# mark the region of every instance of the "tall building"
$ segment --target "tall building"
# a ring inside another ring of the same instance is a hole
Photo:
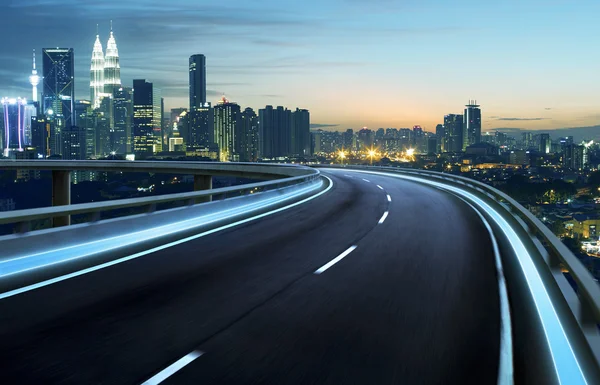
[[[115,38],[112,29],[112,20],[111,23],[111,29],[109,38],[107,44],[106,54],[104,58],[104,93],[109,97],[113,95],[114,91],[121,88],[121,83],[120,68],[119,55]]]
[[[413,139],[412,139],[414,134],[412,130],[408,128],[401,128],[399,131],[398,143],[400,152],[401,151],[405,151],[408,149],[413,147]]]
[[[113,95],[114,127],[112,141],[112,150],[119,154],[131,153],[132,137],[133,103],[133,92],[131,87],[120,87],[119,89],[115,89]]]
[[[269,105],[264,108],[259,110],[259,125],[260,151],[261,157],[269,159],[281,158],[286,157],[291,155],[292,139],[292,112],[286,108],[279,106],[275,108]]]
[[[240,161],[239,146],[241,123],[241,111],[240,106],[236,103],[228,101],[224,96],[214,108],[214,139],[219,148],[221,161]]]
[[[297,109],[292,114],[291,143],[291,154],[295,156],[311,156],[310,126],[310,114],[308,110],[304,109]]]
[[[156,109],[154,105],[155,97],[153,84],[148,82],[144,79],[137,79],[133,81],[133,152],[137,158],[145,158],[152,155],[155,149],[155,124],[156,120],[154,116]],[[157,110],[160,111],[160,105]]]
[[[96,142],[96,154],[98,157],[110,155],[113,150],[112,138],[114,133],[113,108],[113,101],[112,97],[103,97],[99,108],[94,111],[95,124]]]
[[[183,139],[190,148],[211,146],[215,143],[214,112],[210,103],[205,103],[203,106],[195,107],[188,113],[188,129],[187,134]]]
[[[358,144],[359,150],[364,151],[365,149],[369,149],[373,147],[374,145],[374,135],[373,131],[365,127],[365,128],[362,129],[358,131]]]
[[[32,101],[35,103],[39,102],[38,101],[38,86],[40,81],[40,77],[37,72],[36,66],[35,49],[33,51],[33,66],[31,75],[29,77],[30,84],[32,85]]]
[[[75,121],[74,114],[74,53],[72,48],[67,49],[63,48],[47,48],[43,50],[43,73],[42,112],[50,123],[51,132],[49,138],[49,143],[50,155],[59,155],[61,151],[61,133],[64,128],[73,125]]]
[[[464,111],[463,134],[463,143],[462,150],[465,151],[467,147],[473,144],[481,143],[481,114],[480,105],[476,105],[476,101],[471,101],[464,107],[466,107]]]
[[[413,148],[419,153],[427,153],[427,142],[424,131],[420,125],[417,125],[413,127]]]
[[[86,136],[85,130],[75,125],[73,125],[64,129],[62,135],[62,152],[61,150],[62,159],[67,160],[80,160],[85,159],[86,147]]]
[[[275,147],[276,157],[286,157],[291,155],[291,141],[292,131],[291,133],[292,119],[291,111],[282,106],[278,106],[274,111],[275,135]]]
[[[189,88],[190,108],[190,112],[197,108],[201,108],[205,106],[207,101],[206,94],[206,60],[205,55],[199,54],[190,56],[189,61]]]
[[[27,103],[26,99],[18,98],[5,98],[0,99],[0,103],[2,106],[2,129],[0,133],[3,133],[0,143],[2,146],[4,156],[8,157],[11,152],[16,151],[22,151],[26,144],[24,134],[25,130],[26,116],[26,111]],[[31,115],[29,115],[29,119],[31,119]]]
[[[100,41],[99,35],[96,35],[96,39],[94,44],[91,61],[90,74],[90,99],[94,109],[99,108],[101,99],[104,94],[104,74],[105,60],[102,45]]]
[[[32,125],[31,129],[32,133],[31,138],[31,147],[34,148],[36,153],[38,157],[43,158],[49,156],[49,136],[51,129],[51,125],[44,115],[34,115],[32,118]],[[1,135],[0,137],[0,142],[2,142]]]
[[[443,124],[438,124],[436,127],[437,146],[436,153],[441,153],[445,152],[445,128]]]
[[[164,110],[161,93],[161,90],[153,85],[153,116],[152,120],[153,128],[154,142],[153,153],[163,152],[163,135],[162,131]]]
[[[273,108],[271,105],[267,105],[264,109],[259,109],[259,151],[262,158],[272,159],[276,156],[274,150],[275,146],[274,139],[275,131],[274,127],[273,114]]]
[[[568,169],[575,170],[582,170],[585,166],[584,162],[585,148],[583,145],[576,145],[571,143],[564,146],[563,151],[563,167]]]
[[[259,137],[258,116],[252,108],[248,107],[241,113],[241,132],[239,144],[240,161],[247,162],[256,162],[260,156],[259,151]]]
[[[445,147],[444,152],[461,152],[463,149],[463,115],[449,114],[444,117],[445,137],[444,139],[445,143]]]
[[[539,135],[539,151],[544,154],[549,154],[551,149],[551,142],[550,135],[546,133],[544,133]]]
[[[76,118],[76,126],[84,131],[85,141],[85,146],[83,159],[90,159],[96,157],[96,113],[93,108],[93,103],[88,100],[77,100],[75,104]]]

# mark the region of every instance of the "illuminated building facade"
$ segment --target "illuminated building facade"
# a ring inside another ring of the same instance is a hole
[[[471,101],[464,107],[466,107],[464,111],[463,134],[463,146],[462,150],[465,151],[467,147],[471,145],[481,143],[481,114],[480,105],[477,105],[476,101]]]
[[[240,140],[241,112],[240,106],[236,103],[228,101],[224,96],[214,108],[214,140],[219,149],[221,161],[239,161],[240,159],[238,140]]]
[[[114,112],[113,116],[114,124],[114,128],[112,138],[112,150],[119,154],[131,153],[132,135],[133,103],[133,92],[131,87],[122,87],[114,90],[113,97],[113,108]]]
[[[90,77],[90,99],[94,109],[99,108],[101,100],[104,94],[104,70],[105,62],[103,50],[99,35],[96,35],[96,39],[94,44],[91,62]]]
[[[27,100],[22,98],[8,98],[4,97],[0,101],[2,108],[2,137],[1,142],[3,150],[3,155],[8,157],[11,151],[23,151],[24,148],[30,144],[26,140],[25,132],[28,120],[29,127],[31,127],[32,110],[28,107]]]
[[[74,114],[74,53],[72,48],[47,48],[43,50],[43,71],[42,112],[50,123],[49,146],[50,155],[60,155],[61,149],[61,133],[64,128],[73,125],[75,121]]]
[[[40,81],[40,77],[37,72],[36,65],[35,49],[34,51],[33,49],[33,66],[31,75],[29,77],[30,84],[32,85],[32,101],[35,103],[39,102],[38,101],[38,86]]]
[[[144,79],[137,79],[133,81],[133,151],[137,158],[144,158],[162,150],[161,123],[162,125],[161,109],[161,99],[159,91],[154,87],[153,83],[148,82]]]
[[[449,114],[444,117],[444,131],[445,135],[444,142],[444,152],[461,152],[463,149],[463,115]]]
[[[112,21],[111,23],[111,29],[109,38],[107,44],[106,54],[104,58],[104,76],[103,80],[104,84],[104,93],[108,96],[112,96],[115,90],[121,89],[120,63],[118,50],[115,38],[112,29]]]
[[[205,103],[203,106],[195,107],[188,113],[188,127],[187,134],[185,138],[185,142],[190,148],[199,146],[201,147],[213,145],[215,142],[214,133],[215,135],[213,109],[210,103]]]

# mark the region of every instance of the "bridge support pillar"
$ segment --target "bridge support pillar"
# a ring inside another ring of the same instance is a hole
[[[52,170],[52,206],[70,205],[71,201],[71,192],[70,188],[71,180],[71,171],[62,171]],[[70,216],[54,217],[52,223],[52,227],[70,226]]]
[[[208,190],[212,189],[212,175],[194,175],[194,191]],[[200,198],[196,199],[196,203],[208,202],[212,201],[212,197],[208,196],[210,197]]]

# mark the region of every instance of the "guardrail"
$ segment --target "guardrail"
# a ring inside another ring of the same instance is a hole
[[[223,188],[185,193],[44,208],[0,213],[0,223],[20,222],[25,223],[34,220],[77,214],[93,213],[132,207],[147,207],[146,212],[65,226],[0,236],[0,299],[42,286],[57,279],[86,273],[123,259],[132,258],[185,241],[208,235],[214,232],[264,217],[317,197],[331,188],[329,181],[317,170],[305,167],[269,166],[271,175],[281,175],[280,179]],[[196,200],[215,195],[228,198],[195,205]],[[155,211],[158,204],[183,202],[188,204]],[[244,165],[247,171],[253,167],[264,169],[264,165]],[[288,174],[305,174],[298,176],[284,177]]]
[[[320,177],[318,170],[306,167],[290,165],[245,163],[185,162],[142,162],[120,161],[62,161],[0,161],[0,170],[16,170],[29,169],[65,172],[83,170],[109,171],[118,172],[141,172],[190,174],[198,176],[222,175],[262,179],[273,179],[268,181],[223,188],[139,198],[124,199],[101,202],[63,205],[41,208],[10,211],[0,213],[0,224],[16,223],[18,232],[28,232],[32,221],[68,217],[72,215],[92,214],[90,221],[98,221],[99,213],[127,208],[145,207],[145,212],[154,212],[158,204],[185,202],[189,205],[206,201],[210,201],[213,196],[232,194],[242,194],[257,191],[263,191],[311,181]],[[212,187],[212,182],[208,182],[208,186]]]
[[[578,353],[583,369],[594,379],[600,381],[600,287],[585,267],[573,254],[542,222],[516,201],[506,194],[488,185],[465,177],[432,171],[389,167],[347,166],[325,166],[337,168],[346,168],[369,171],[385,171],[433,181],[467,190],[487,202],[499,213],[505,212],[504,217],[510,220],[511,227],[516,230],[521,239],[526,240],[526,246],[548,292],[568,336],[569,342]],[[526,383],[554,383],[553,375],[540,376],[544,372],[553,371],[552,356],[531,360],[534,355],[542,356],[547,353],[538,348],[549,343],[543,339],[543,326],[536,322],[535,305],[524,275],[513,259],[509,258],[510,240],[501,238],[501,245],[505,274],[507,278],[513,318],[517,320],[513,333],[519,337],[514,350],[517,357],[523,360],[529,360],[532,366],[515,375]],[[563,274],[563,269],[568,271],[576,283],[576,287],[572,287]]]

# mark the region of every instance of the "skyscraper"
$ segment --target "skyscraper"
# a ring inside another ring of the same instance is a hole
[[[104,92],[104,70],[105,62],[103,50],[99,35],[96,35],[96,39],[94,44],[91,62],[90,75],[90,99],[94,109],[99,108],[100,106],[100,100],[103,96]]]
[[[73,125],[64,129],[62,135],[62,152],[61,150],[62,159],[67,160],[78,160],[85,159],[86,147],[86,139],[85,130],[75,125]]]
[[[128,87],[120,87],[119,89],[115,89],[113,94],[114,116],[114,128],[112,141],[113,143],[113,151],[119,154],[125,154],[131,152],[132,134],[133,105],[132,94],[132,88]]]
[[[162,94],[160,89],[154,86],[152,90],[153,99],[152,97],[153,105],[153,113],[152,120],[154,140],[153,152],[155,153],[162,152],[163,146],[163,136],[162,132],[163,120],[163,112],[164,110],[162,100]]]
[[[32,85],[32,101],[35,103],[39,102],[38,101],[38,86],[40,81],[40,77],[37,72],[36,66],[35,49],[33,51],[33,66],[31,75],[29,77],[30,84]]]
[[[49,141],[50,155],[60,154],[61,150],[61,132],[64,127],[69,127],[74,124],[74,53],[72,48],[67,49],[63,48],[47,48],[43,50],[43,81],[42,112],[50,123],[50,131]]]
[[[413,144],[413,148],[419,153],[426,153],[427,151],[427,143],[425,135],[423,130],[421,126],[416,124],[413,128],[413,139],[412,137]]]
[[[275,149],[276,157],[286,157],[291,155],[292,119],[291,110],[278,105],[274,111],[275,135]]]
[[[213,109],[210,103],[206,103],[202,106],[196,106],[188,115],[188,126],[187,135],[183,138],[189,148],[193,148],[210,146],[215,143],[215,137]]]
[[[75,104],[76,117],[76,126],[84,131],[85,142],[83,159],[90,159],[96,157],[96,112],[94,111],[92,102],[88,100],[77,100]]]
[[[111,23],[111,29],[109,38],[107,44],[106,54],[104,58],[104,93],[111,97],[116,89],[117,91],[121,86],[120,68],[119,55],[115,38],[112,29],[112,20]]]
[[[544,133],[539,135],[539,151],[544,154],[546,154],[550,153],[551,147],[551,142],[550,135],[546,133]]]
[[[274,158],[274,133],[273,108],[271,105],[267,105],[264,109],[259,109],[259,150],[261,157],[265,158],[270,159]]]
[[[23,151],[25,144],[24,132],[26,117],[25,111],[27,104],[26,99],[18,98],[1,98],[0,103],[2,106],[3,123],[2,125],[3,129],[0,133],[3,131],[3,137],[1,141],[4,156],[9,156],[10,151]],[[31,119],[31,114],[28,118]]]
[[[473,144],[481,143],[481,111],[479,108],[480,106],[476,104],[476,101],[470,100],[466,107],[464,111],[463,134],[463,141],[462,150],[465,151],[467,147]]]
[[[445,142],[444,140],[445,147],[444,152],[461,152],[463,148],[463,115],[449,114],[444,117],[445,137]]]
[[[240,106],[236,103],[228,101],[224,96],[214,108],[214,139],[219,148],[221,161],[240,161],[239,147],[241,119],[241,111]]]
[[[241,119],[241,136],[239,142],[240,161],[249,162],[253,162],[257,161],[259,157],[258,148],[259,137],[258,132],[258,117],[252,108],[248,107],[242,112]]]
[[[438,124],[436,127],[437,147],[436,153],[440,153],[445,152],[445,128],[443,124]]]
[[[310,114],[308,110],[304,109],[297,109],[292,114],[291,143],[291,151],[292,155],[304,157],[311,155],[310,130]]]
[[[201,54],[193,55],[189,58],[189,88],[190,108],[190,112],[197,108],[203,108],[206,104],[206,60],[205,56]]]
[[[133,149],[136,158],[145,158],[153,154],[155,142],[154,133],[154,125],[155,121],[154,116],[155,109],[154,104],[154,89],[153,84],[148,82],[144,79],[135,79],[133,83]]]

